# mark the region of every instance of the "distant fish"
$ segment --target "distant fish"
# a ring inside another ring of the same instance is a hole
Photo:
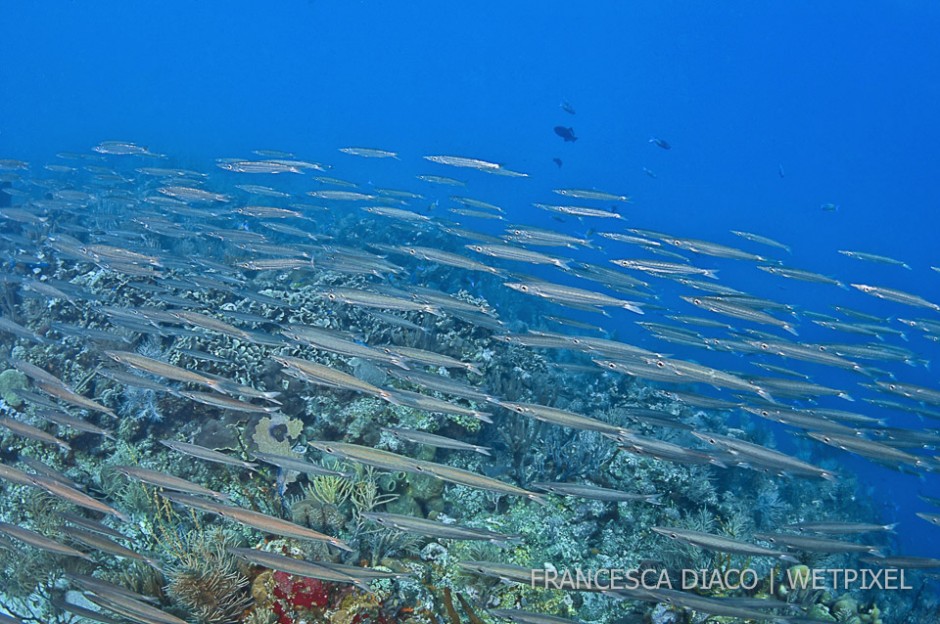
[[[560,168],[563,166],[563,161],[559,158],[556,157],[551,160],[557,165],[558,168]]]
[[[424,156],[424,159],[438,164],[442,164],[457,167],[469,168],[481,170],[494,170],[502,168],[500,164],[473,158],[447,155],[432,155],[430,156]]]
[[[902,261],[889,257],[881,255],[864,252],[845,250],[838,250],[838,253],[857,260],[867,261],[877,263],[899,266],[911,271],[910,266]]]
[[[820,206],[821,210],[829,212],[834,212],[839,209],[839,205],[832,203],[825,203]]]
[[[416,178],[429,183],[451,186],[465,186],[465,182],[444,176],[432,175],[417,175]]]
[[[660,138],[653,137],[649,139],[649,142],[663,149],[667,150],[671,149],[671,145],[665,140]]]
[[[630,201],[628,197],[623,195],[619,195],[591,189],[553,189],[553,193],[571,198],[579,199],[614,202],[625,202]]]
[[[128,155],[145,156],[163,158],[163,155],[151,152],[147,147],[137,145],[131,142],[117,141],[104,141],[93,148],[94,151],[102,154],[113,155]]]
[[[778,174],[780,178],[784,178],[785,176],[785,172],[783,167],[782,164],[778,166]]]
[[[789,253],[791,251],[790,247],[773,239],[746,231],[736,230],[731,230],[732,234],[753,242],[770,246],[785,250]]]
[[[346,154],[367,158],[389,158],[398,159],[397,153],[395,152],[379,149],[369,148],[347,147],[338,150]]]
[[[654,172],[649,169],[643,166],[642,170],[648,177],[653,178],[657,178],[657,176]]]
[[[566,100],[563,100],[560,107],[563,111],[572,115],[577,114],[571,103]]]
[[[577,137],[575,136],[573,128],[569,127],[560,126],[556,126],[554,129],[555,134],[564,139],[565,142],[572,142],[577,141]]]

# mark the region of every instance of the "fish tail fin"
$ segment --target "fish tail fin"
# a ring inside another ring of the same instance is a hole
[[[473,416],[479,420],[488,424],[494,423],[487,413],[483,412],[474,411]]]
[[[491,454],[488,447],[479,446],[475,446],[473,450],[476,452],[489,457]]]

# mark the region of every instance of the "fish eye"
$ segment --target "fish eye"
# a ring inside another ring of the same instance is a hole
[[[663,368],[665,365],[665,363],[661,361],[657,361],[655,365],[659,368]]]
[[[613,362],[609,362],[607,365],[609,369],[613,369],[612,370],[616,368],[615,364]]]
[[[760,343],[759,347],[763,350],[765,350],[769,349],[769,345],[768,345],[765,343]]]
[[[693,300],[693,304],[698,305],[699,305],[702,303],[700,299],[698,298],[694,298]]]
[[[677,534],[673,532],[674,533],[670,533],[669,536],[672,539],[677,539],[678,537],[678,535]]]
[[[760,412],[762,416],[767,417],[770,415],[768,411],[766,410],[761,410],[761,412]]]

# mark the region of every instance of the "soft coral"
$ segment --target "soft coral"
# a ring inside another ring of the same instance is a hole
[[[317,609],[323,609],[329,605],[331,596],[331,586],[316,579],[291,575],[283,572],[278,571],[273,574],[275,585],[272,593],[279,600],[274,603],[273,608],[278,618],[278,624],[291,624],[298,611],[302,612]]]

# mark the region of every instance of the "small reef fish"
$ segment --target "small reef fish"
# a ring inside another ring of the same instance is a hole
[[[573,128],[569,127],[559,126],[555,126],[554,129],[555,134],[560,137],[566,142],[574,142],[578,140],[578,138],[575,134]]]

